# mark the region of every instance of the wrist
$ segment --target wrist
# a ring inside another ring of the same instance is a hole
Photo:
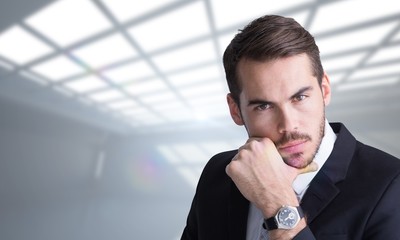
[[[307,227],[306,221],[305,218],[302,218],[298,225],[294,228],[289,230],[283,229],[279,229],[268,231],[268,236],[270,240],[291,240],[295,238],[301,231]]]
[[[289,230],[295,228],[304,217],[304,214],[300,206],[282,206],[273,217],[268,218],[264,219],[263,227],[267,230],[269,231],[277,229],[282,229]]]

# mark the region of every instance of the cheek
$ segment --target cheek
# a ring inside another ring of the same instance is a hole
[[[274,130],[276,126],[273,119],[272,120],[270,116],[260,114],[260,115],[246,113],[246,114],[242,115],[245,122],[246,128],[250,137],[267,137],[273,139],[277,138],[274,135]]]

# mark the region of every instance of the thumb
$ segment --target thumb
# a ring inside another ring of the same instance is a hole
[[[298,174],[302,174],[312,172],[317,171],[319,167],[317,163],[313,161],[310,164],[305,167],[301,169],[297,169],[299,170]]]

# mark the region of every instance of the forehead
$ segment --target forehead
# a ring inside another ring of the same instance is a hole
[[[242,93],[249,94],[253,94],[259,92],[271,92],[277,94],[282,94],[286,91],[296,90],[307,85],[319,84],[316,78],[313,74],[309,57],[305,54],[300,54],[298,55],[266,61],[258,61],[247,59],[242,59],[238,65],[238,79],[242,88]]]

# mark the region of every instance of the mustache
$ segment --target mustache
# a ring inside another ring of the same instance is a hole
[[[304,133],[296,132],[288,132],[284,134],[286,135],[281,136],[283,137],[274,143],[278,147],[282,146],[292,141],[297,140],[304,140],[311,141],[312,139],[310,135]]]

